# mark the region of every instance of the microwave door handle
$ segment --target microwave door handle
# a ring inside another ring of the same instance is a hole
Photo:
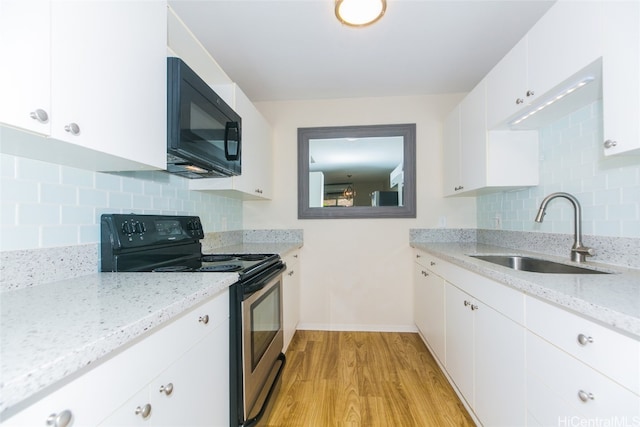
[[[238,122],[226,122],[225,127],[225,138],[224,140],[225,156],[228,161],[235,161],[239,160],[240,156],[241,146],[241,141]],[[229,136],[232,129],[235,129],[235,134],[237,137],[237,148],[234,155],[229,152]]]

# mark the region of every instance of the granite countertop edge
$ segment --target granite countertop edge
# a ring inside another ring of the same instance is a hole
[[[586,267],[615,273],[608,275],[541,275],[537,273],[520,272],[471,258],[467,254],[496,254],[527,255],[569,264],[576,264],[558,257],[478,243],[461,243],[457,242],[445,243],[417,242],[410,242],[410,247],[426,252],[443,260],[494,280],[524,293],[573,312],[640,341],[640,270],[621,267],[598,263],[586,263]],[[578,280],[589,281],[604,280],[603,276],[612,283],[619,284],[632,294],[628,295],[633,306],[630,312],[604,302],[586,299],[580,295],[580,286],[566,286],[555,290],[548,280],[552,276],[558,281],[569,281],[568,276],[579,276]]]
[[[3,335],[0,353],[0,392],[0,419],[4,419],[39,399],[49,390],[65,383],[90,369],[208,299],[220,293],[237,281],[238,273],[218,273],[214,276],[209,273],[174,273],[162,276],[164,280],[157,281],[159,273],[97,273],[26,288],[9,291],[2,294],[5,303],[16,305],[15,301],[24,301],[26,307],[29,300],[48,297],[63,290],[76,289],[96,305],[113,304],[113,295],[104,295],[104,285],[120,288],[117,298],[121,301],[128,299],[127,292],[122,290],[130,283],[145,283],[145,287],[153,282],[155,294],[175,292],[175,279],[180,275],[188,275],[195,284],[174,298],[162,296],[157,304],[146,307],[134,307],[129,316],[122,316],[122,320],[106,329],[95,319],[80,320],[66,319],[67,323],[83,324],[90,323],[89,329],[99,329],[105,331],[82,340],[67,348],[61,348],[69,343],[55,342],[60,348],[54,350],[41,348],[35,349],[37,337],[10,346],[11,339]],[[266,243],[244,243],[216,248],[209,253],[277,253],[283,256],[302,247],[302,242]],[[5,331],[10,330],[30,317],[39,317],[30,306],[20,316],[20,321],[10,319],[12,312],[21,312],[20,306],[9,310],[3,305],[0,329]],[[28,346],[30,342],[35,346],[31,349],[23,348],[18,367],[6,361],[17,346]],[[42,360],[45,351],[48,356]]]

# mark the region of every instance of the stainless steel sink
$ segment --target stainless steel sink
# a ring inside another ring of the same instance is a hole
[[[611,274],[607,272],[565,264],[556,262],[532,257],[512,255],[468,255],[471,257],[503,266],[516,270],[531,272],[555,274]]]

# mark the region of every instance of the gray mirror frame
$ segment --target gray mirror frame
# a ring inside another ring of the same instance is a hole
[[[348,126],[328,127],[298,128],[298,219],[334,219],[357,218],[416,218],[416,124],[390,124],[384,125]],[[333,208],[309,207],[309,140],[329,138],[346,138],[383,137],[386,136],[403,136],[404,142],[404,175],[405,179],[404,190],[405,206],[382,206],[376,207],[360,206],[337,209]]]

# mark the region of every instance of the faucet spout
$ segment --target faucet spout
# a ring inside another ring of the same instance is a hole
[[[581,207],[579,201],[571,194],[564,192],[558,192],[547,195],[542,201],[537,214],[535,218],[535,222],[542,223],[546,212],[547,204],[552,200],[559,197],[565,198],[572,203],[574,210],[574,242],[571,251],[571,260],[575,262],[583,262],[586,260],[586,256],[591,256],[595,254],[594,249],[587,247],[582,244],[582,228]]]

